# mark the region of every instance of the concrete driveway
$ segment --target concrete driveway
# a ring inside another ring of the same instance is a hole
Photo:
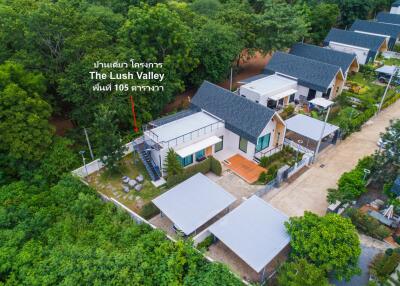
[[[328,204],[326,200],[327,192],[327,188],[336,188],[338,179],[343,173],[351,170],[357,163],[359,159],[371,154],[377,149],[377,142],[382,131],[383,133],[392,119],[400,118],[400,101],[397,102],[380,113],[379,116],[373,118],[365,124],[361,131],[353,134],[345,140],[325,150],[318,157],[317,162],[312,165],[308,171],[303,174],[291,184],[284,184],[278,189],[266,194],[263,199],[270,203],[275,207],[290,216],[301,216],[307,210],[315,213],[321,215],[325,214]]]

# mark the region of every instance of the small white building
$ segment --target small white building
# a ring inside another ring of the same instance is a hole
[[[247,98],[257,103],[259,103],[272,109],[279,110],[283,108],[289,104],[289,103],[294,101],[297,90],[297,81],[292,79],[286,78],[282,76],[276,75],[270,75],[257,80],[252,81],[241,86],[238,91],[240,96]]]
[[[390,11],[391,14],[400,14],[400,0],[396,1],[393,3],[392,4]]]

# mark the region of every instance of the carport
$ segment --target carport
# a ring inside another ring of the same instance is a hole
[[[317,147],[318,142],[321,138],[321,134],[323,129],[322,140],[320,150],[322,150],[331,144],[335,144],[338,138],[339,134],[339,127],[328,123],[326,125],[324,129],[324,122],[320,120],[301,114],[299,114],[285,121],[286,122],[287,130],[285,139],[286,141],[295,145],[300,145],[304,148],[310,153],[314,153]]]
[[[252,196],[228,214],[208,228],[208,229],[218,241],[217,247],[226,248],[230,250],[224,257],[219,258],[212,255],[210,257],[226,262],[233,266],[240,264],[239,259],[247,265],[247,269],[241,267],[242,271],[241,275],[255,279],[262,282],[273,273],[279,265],[284,261],[289,250],[290,237],[286,231],[284,224],[288,219],[288,217],[257,196]],[[218,246],[221,242],[223,244]]]
[[[182,232],[186,236],[196,232],[201,227],[225,210],[229,208],[230,205],[236,201],[236,198],[203,174],[198,173],[151,201],[161,210],[161,216],[166,216],[172,223],[175,229]]]

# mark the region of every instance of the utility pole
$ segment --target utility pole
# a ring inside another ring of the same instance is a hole
[[[322,141],[326,126],[329,115],[331,108],[331,106],[329,106],[328,109],[321,132],[320,138],[318,142],[314,156],[314,162],[316,161],[318,153],[320,148],[321,142]]]
[[[386,96],[392,81],[395,76],[397,77],[398,69],[398,67],[396,66],[391,76],[390,77],[390,78],[386,87],[378,109],[377,114],[380,112],[384,102]]]
[[[230,89],[228,90],[232,91],[233,77],[233,69],[231,66],[230,73]]]
[[[91,146],[88,135],[86,128],[84,126],[84,131],[86,139],[90,153],[92,160],[94,160],[94,157]]]

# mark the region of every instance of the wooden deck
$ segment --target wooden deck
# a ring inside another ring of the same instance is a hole
[[[226,160],[229,164],[228,164],[224,162],[225,166],[248,183],[250,184],[254,183],[258,180],[259,176],[262,172],[266,172],[267,170],[261,167],[257,164],[254,162],[247,159],[240,155],[237,154],[233,156]]]

